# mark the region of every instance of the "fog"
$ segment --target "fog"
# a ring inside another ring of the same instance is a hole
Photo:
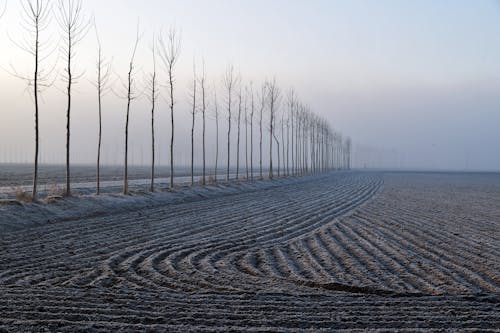
[[[283,1],[242,1],[84,0],[84,10],[88,18],[94,15],[100,34],[105,56],[112,60],[116,91],[120,94],[120,80],[125,78],[134,41],[137,19],[142,33],[136,61],[138,69],[135,74],[139,84],[151,69],[150,47],[153,35],[174,25],[182,34],[182,48],[180,61],[176,70],[176,160],[178,165],[187,165],[190,157],[189,125],[190,90],[194,60],[199,70],[204,59],[209,87],[209,113],[213,111],[213,93],[216,88],[222,115],[224,98],[222,76],[228,64],[233,64],[246,85],[252,82],[256,91],[266,79],[275,77],[284,93],[293,86],[302,101],[314,111],[328,119],[334,128],[353,141],[353,162],[355,167],[460,170],[500,170],[500,130],[500,1]],[[22,74],[32,70],[30,57],[17,48],[12,40],[19,41],[26,35],[19,24],[20,8],[18,1],[9,1],[5,15],[0,20],[0,137],[0,162],[31,162],[34,148],[34,112],[32,100],[24,82],[10,75],[11,65]],[[97,146],[97,100],[94,86],[97,45],[94,30],[90,31],[76,50],[75,69],[84,75],[75,87],[72,115],[72,162],[77,163],[94,163]],[[46,60],[46,67],[56,64],[55,85],[44,92],[41,107],[41,161],[45,163],[63,163],[65,142],[65,99],[62,79],[63,63],[57,51]],[[126,100],[110,92],[103,101],[103,159],[106,164],[122,164]],[[131,164],[148,164],[150,159],[150,107],[145,97],[133,101],[131,111]],[[157,138],[160,164],[166,166],[170,131],[165,85],[157,109]],[[220,164],[225,160],[226,120],[222,116],[220,139]],[[208,162],[214,162],[214,121],[210,116]],[[60,39],[57,25],[54,20],[47,32],[54,45]],[[166,74],[159,65],[161,84],[166,85]],[[196,142],[200,145],[201,137],[197,133]]]

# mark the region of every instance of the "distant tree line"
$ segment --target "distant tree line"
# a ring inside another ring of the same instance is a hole
[[[203,62],[199,73],[193,60],[193,74],[190,98],[191,134],[190,174],[191,184],[195,183],[195,123],[201,121],[202,128],[202,165],[200,183],[204,185],[211,181],[218,182],[219,163],[220,123],[224,118],[227,123],[225,179],[258,179],[294,176],[323,172],[334,169],[350,169],[351,153],[351,140],[334,131],[327,120],[317,115],[298,99],[297,93],[291,88],[285,95],[278,85],[276,79],[265,80],[256,91],[253,82],[245,83],[241,75],[236,73],[233,65],[229,65],[222,78],[223,103],[219,105],[216,84],[210,94]],[[72,95],[74,86],[84,73],[75,72],[74,58],[80,42],[86,37],[90,29],[94,29],[97,42],[96,63],[96,77],[93,83],[96,90],[98,123],[96,172],[96,193],[100,194],[100,178],[102,139],[102,99],[110,90],[126,101],[124,137],[123,193],[128,194],[128,170],[129,120],[134,100],[142,96],[148,99],[151,109],[151,170],[149,190],[155,191],[155,117],[157,101],[162,89],[166,90],[170,120],[169,188],[174,189],[174,167],[176,96],[175,75],[181,49],[181,39],[177,30],[172,28],[165,34],[161,33],[152,37],[151,48],[152,69],[140,87],[136,77],[136,56],[142,37],[138,23],[125,80],[121,81],[121,87],[115,90],[111,75],[111,60],[105,57],[95,20],[84,17],[82,0],[21,0],[23,26],[26,36],[13,43],[32,57],[33,71],[27,74],[21,74],[12,66],[10,73],[26,82],[33,96],[35,129],[35,147],[32,198],[37,199],[39,148],[39,134],[40,94],[53,85],[56,80],[62,80],[66,86],[66,174],[65,195],[71,196],[70,155]],[[206,130],[207,120],[215,122],[215,151],[215,164],[213,170],[207,170]],[[58,47],[61,51],[65,65],[62,76],[53,75],[55,64],[48,63],[49,55]],[[53,18],[57,21],[62,42],[52,47],[47,30]],[[269,165],[263,166],[263,140],[266,135],[268,139]],[[166,84],[159,83],[157,62],[158,58],[167,77]],[[240,159],[243,148],[245,160],[243,168]],[[236,153],[236,165],[231,165],[231,157]],[[230,140],[236,130],[236,144]],[[254,142],[255,132],[258,136],[258,143]],[[0,18],[5,8],[0,7]],[[235,166],[235,175],[230,172]]]

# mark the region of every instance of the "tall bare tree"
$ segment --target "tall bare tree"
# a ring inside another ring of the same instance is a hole
[[[351,145],[352,147],[351,139],[349,138],[347,138],[345,144],[345,169],[350,170],[351,166]]]
[[[269,126],[270,136],[270,145],[269,150],[270,148],[269,174],[269,178],[272,179],[273,177],[273,144],[272,146],[273,139],[277,141],[275,134],[275,127],[276,115],[278,107],[278,100],[280,96],[280,91],[275,79],[267,83],[267,86],[269,102],[270,128]],[[279,158],[279,144],[278,146],[278,160]]]
[[[192,98],[191,108],[190,112],[192,121],[191,122],[191,184],[193,187],[194,183],[194,139],[195,123],[195,119],[197,108],[196,104],[197,84],[197,78],[196,69],[194,61],[193,62],[193,79],[192,94],[191,98]]]
[[[300,112],[301,104],[297,104],[294,111],[294,115],[295,135],[295,175],[299,175],[300,173],[300,159],[299,155],[300,151],[300,146],[299,142],[300,134]]]
[[[223,78],[223,83],[227,93],[226,100],[226,109],[228,122],[227,139],[227,162],[226,179],[228,182],[230,175],[230,138],[231,134],[232,112],[232,96],[235,84],[236,84],[236,79],[234,73],[234,67],[231,65],[229,65]]]
[[[295,103],[295,93],[293,89],[291,89],[287,96],[288,108],[286,128],[287,128],[287,144],[286,155],[287,175],[290,176],[290,170],[291,168],[293,173],[293,111]],[[292,164],[290,169],[290,150],[291,150],[291,158]],[[291,133],[289,132],[291,128]]]
[[[66,90],[67,101],[66,116],[66,185],[65,196],[71,196],[70,181],[70,145],[71,125],[70,127],[72,100],[72,86],[77,83],[77,80],[83,76],[83,73],[79,74],[75,74],[73,70],[73,61],[76,53],[75,49],[87,33],[90,21],[85,19],[83,12],[81,0],[59,0],[57,20],[62,31],[64,43],[62,49],[64,59],[66,63],[64,72],[63,79],[67,85]]]
[[[96,23],[94,20],[94,25],[98,47],[98,52],[96,65],[97,75],[97,79],[94,85],[97,89],[98,107],[98,140],[97,151],[96,174],[96,194],[99,195],[100,193],[100,167],[102,144],[102,99],[105,94],[109,91],[109,82],[111,71],[111,62],[106,60],[102,52],[102,47]]]
[[[281,115],[281,136],[282,156],[282,175],[285,176],[286,176],[286,170],[285,143],[285,137],[284,139],[285,131],[284,129],[285,125],[285,114],[286,114],[284,110],[282,110]]]
[[[138,45],[140,38],[139,28],[139,24],[137,24],[137,29],[135,41],[132,54],[130,60],[129,64],[129,68],[127,76],[127,83],[125,87],[127,92],[126,98],[127,100],[126,118],[125,127],[125,142],[124,171],[124,175],[123,194],[128,194],[128,153],[129,125],[130,111],[131,101],[136,98],[134,74],[135,65],[134,63]]]
[[[249,170],[248,149],[248,108],[247,104],[248,94],[248,87],[245,88],[244,105],[244,113],[245,133],[245,151],[246,171],[246,178],[248,181],[249,177]]]
[[[167,36],[167,41],[162,37],[160,37],[160,55],[167,70],[168,79],[169,95],[170,98],[169,105],[171,117],[171,129],[170,152],[170,189],[172,190],[174,186],[174,110],[174,68],[178,60],[180,54],[181,40],[179,35],[175,28],[171,28]]]
[[[217,182],[218,167],[219,149],[219,114],[217,97],[216,88],[214,84],[214,113],[216,125],[216,145],[215,160],[214,181]]]
[[[241,80],[238,80],[239,85],[238,96],[238,105],[237,126],[237,150],[236,157],[237,155],[236,166],[236,179],[239,179],[240,153],[240,127],[241,121],[242,101],[242,95]]]
[[[264,83],[261,88],[260,99],[259,120],[259,132],[260,130],[259,137],[259,173],[260,179],[263,179],[263,112],[265,108],[266,102],[267,90],[266,83]]]
[[[290,104],[289,113],[290,111],[290,115],[291,139],[290,137],[291,145],[291,171],[292,175],[296,176],[296,166],[294,156],[295,158],[295,150],[294,146],[295,134],[295,112],[297,105],[295,98],[291,98],[288,100],[290,101],[289,106]],[[295,92],[289,94],[290,98],[292,96],[291,95],[295,96]]]
[[[202,156],[203,162],[201,178],[201,184],[204,185],[206,184],[206,173],[205,166],[206,168],[205,139],[205,121],[207,108],[206,99],[205,76],[205,61],[203,61],[203,67],[200,78],[201,100],[201,107],[202,123],[203,121],[202,128],[202,151],[203,149]]]
[[[156,39],[157,38],[153,37],[151,48],[152,62],[152,71],[149,75],[146,80],[146,87],[148,91],[148,95],[147,96],[151,105],[151,166],[150,192],[154,192],[155,188],[154,184],[155,180],[155,115],[156,103],[159,95],[158,84],[157,71],[156,58],[157,54],[156,43]]]
[[[254,83],[250,82],[250,93],[251,99],[250,120],[250,168],[251,178],[252,182],[254,179],[253,158],[253,136],[254,138],[253,129],[253,123],[255,107],[254,100],[253,84]]]
[[[39,102],[41,93],[53,84],[55,76],[53,75],[55,64],[47,69],[44,65],[48,57],[53,53],[55,49],[50,50],[52,42],[48,39],[42,39],[42,34],[46,32],[50,24],[51,5],[50,0],[24,0],[20,2],[22,9],[21,24],[27,35],[15,39],[10,38],[14,45],[29,55],[33,60],[33,70],[32,74],[20,74],[11,64],[11,69],[10,74],[26,82],[28,89],[32,95],[34,104],[35,132],[35,143],[32,200],[37,200],[37,195],[39,152],[40,135],[39,126],[39,112],[40,114]]]

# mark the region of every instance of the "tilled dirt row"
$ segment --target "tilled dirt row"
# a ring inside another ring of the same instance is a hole
[[[0,291],[4,300],[0,307],[0,332],[42,332],[46,331],[59,332],[207,332],[235,331],[256,332],[328,332],[345,330],[420,331],[471,331],[496,331],[499,323],[498,312],[498,299],[485,296],[450,296],[394,297],[371,296],[358,294],[330,293],[323,295],[313,295],[281,293],[216,293],[200,294],[173,292],[160,293],[141,290],[83,288],[37,287],[31,288],[29,293],[22,287],[1,287]]]

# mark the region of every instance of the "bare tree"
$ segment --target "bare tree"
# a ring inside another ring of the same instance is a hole
[[[226,111],[227,111],[228,122],[227,141],[227,161],[226,180],[229,180],[230,170],[230,138],[231,132],[232,110],[232,96],[234,87],[236,80],[234,74],[234,67],[231,65],[229,65],[223,78],[223,83],[227,93],[226,99],[227,105]]]
[[[191,125],[191,184],[193,187],[194,183],[194,139],[195,123],[196,107],[196,103],[197,81],[196,68],[193,60],[193,76],[192,97],[191,95],[192,101],[192,105],[191,112],[190,110],[192,120]]]
[[[253,123],[255,107],[254,100],[253,85],[251,81],[250,83],[250,89],[251,101],[250,122],[250,168],[251,178],[252,182],[254,179],[253,158],[253,136],[254,138],[253,129]]]
[[[239,179],[239,172],[240,152],[240,125],[241,121],[242,101],[242,97],[241,80],[238,80],[239,85],[238,98],[238,106],[237,127],[237,150],[236,157],[237,155],[236,168],[236,179]]]
[[[125,129],[125,142],[124,171],[124,175],[123,194],[128,194],[128,137],[129,121],[131,101],[137,97],[135,91],[134,71],[135,67],[134,60],[135,62],[135,57],[140,38],[139,28],[139,24],[137,24],[137,29],[135,41],[131,58],[130,57],[129,68],[127,78],[127,82],[126,86],[127,96],[126,94],[127,102],[126,116]]]
[[[260,97],[259,124],[260,135],[259,140],[259,171],[260,179],[263,179],[263,112],[265,108],[265,107],[267,92],[266,83],[262,84]]]
[[[26,36],[14,39],[10,38],[13,44],[33,58],[33,70],[32,74],[25,75],[17,72],[15,68],[11,65],[11,69],[10,74],[26,82],[28,91],[32,94],[35,111],[35,142],[34,165],[32,195],[32,200],[37,200],[37,195],[40,132],[39,134],[39,101],[41,93],[53,84],[55,76],[53,74],[55,65],[48,69],[44,69],[44,64],[47,58],[55,51],[50,49],[52,43],[48,40],[42,40],[41,36],[48,28],[50,24],[50,15],[51,11],[50,0],[24,0],[20,2],[22,9],[21,24],[26,33]]]
[[[287,135],[286,164],[286,172],[289,177],[291,168],[293,173],[293,111],[295,103],[295,93],[293,89],[291,89],[288,94],[287,97],[288,104],[286,128],[287,128]],[[290,169],[290,151],[291,149],[291,157],[292,165]],[[291,138],[290,135],[290,127],[291,129]]]
[[[150,191],[154,193],[155,169],[155,115],[156,103],[159,95],[158,86],[157,72],[156,59],[157,52],[156,45],[156,39],[153,35],[153,38],[151,47],[152,59],[152,64],[153,66],[152,71],[149,75],[146,80],[146,89],[149,91],[147,96],[151,105],[151,154],[152,152],[151,161],[151,168]]]
[[[284,132],[285,116],[285,112],[284,109],[281,113],[281,133],[282,159],[282,175],[285,176],[286,176],[286,172],[285,145],[285,141],[284,137],[285,131]]]
[[[268,94],[269,98],[269,103],[270,125],[269,129],[270,133],[270,150],[269,178],[272,179],[273,177],[273,150],[272,143],[274,138],[277,141],[274,130],[275,128],[275,121],[278,103],[278,100],[280,96],[280,91],[276,83],[275,79],[272,81],[267,83]],[[278,160],[279,158],[279,143],[278,145]],[[279,174],[279,168],[278,171]]]
[[[351,166],[351,144],[352,146],[351,139],[349,138],[347,138],[345,142],[345,166],[344,164],[345,169],[350,170]]]
[[[57,20],[62,31],[64,43],[62,49],[66,65],[63,78],[67,85],[66,92],[67,98],[66,121],[66,185],[65,196],[71,196],[70,183],[70,129],[72,93],[72,87],[83,74],[74,74],[72,62],[75,56],[75,48],[85,36],[91,21],[85,19],[82,9],[82,0],[59,0],[59,10],[56,16]]]
[[[96,24],[94,20],[94,25],[98,47],[98,53],[96,65],[97,73],[97,79],[94,85],[97,89],[98,107],[98,139],[97,152],[96,175],[96,194],[99,195],[100,193],[100,168],[102,136],[102,98],[109,90],[109,82],[110,76],[111,62],[107,61],[104,57],[102,53],[102,48]]]
[[[215,85],[214,86],[214,111],[216,126],[216,145],[215,160],[214,181],[217,182],[218,167],[219,147],[219,114],[217,96]]]
[[[180,52],[181,42],[180,36],[174,28],[171,28],[167,37],[167,42],[160,36],[160,55],[167,70],[170,102],[169,104],[171,116],[171,129],[170,152],[170,189],[173,189],[174,183],[174,153],[173,155],[174,147],[174,77],[174,68],[178,60]]]
[[[205,64],[203,60],[203,67],[201,76],[199,80],[201,91],[202,103],[201,107],[202,119],[202,185],[206,185],[206,99],[205,76]]]
[[[277,161],[277,170],[278,174],[277,175],[279,179],[280,175],[280,155],[280,143],[278,139],[276,134],[276,130],[274,130],[272,136],[274,139],[276,143],[277,149],[277,156],[278,160]],[[273,127],[276,128],[275,124]]]
[[[249,171],[248,150],[248,112],[247,103],[248,93],[248,89],[246,86],[245,90],[244,103],[244,113],[245,133],[245,151],[246,171],[246,178],[248,181],[249,177]]]
[[[299,140],[300,136],[300,114],[301,104],[297,104],[294,112],[295,124],[295,175],[299,175],[301,170],[300,167],[300,144]]]

